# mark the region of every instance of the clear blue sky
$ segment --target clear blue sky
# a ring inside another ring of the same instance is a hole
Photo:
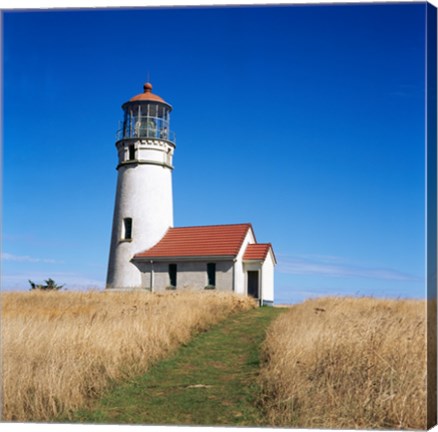
[[[276,269],[276,302],[291,303],[316,295],[369,295],[391,297],[424,297],[425,237],[425,109],[425,3],[413,4],[153,9],[91,11],[5,12],[3,61],[4,81],[3,213],[2,274],[4,289],[28,289],[27,279],[38,281],[51,277],[71,289],[105,285],[116,180],[115,132],[122,117],[121,104],[140,92],[149,72],[156,93],[174,106],[171,128],[178,134],[173,176],[175,226],[252,222],[258,242],[272,242],[278,261]]]

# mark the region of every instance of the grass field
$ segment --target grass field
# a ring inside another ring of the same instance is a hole
[[[269,328],[263,351],[264,364],[261,372],[260,383],[262,390],[260,401],[266,413],[268,421],[271,425],[310,428],[369,428],[426,429],[426,305],[424,301],[398,300],[380,300],[368,298],[321,298],[307,301],[293,307],[274,321]]]
[[[307,428],[426,429],[426,305],[424,301],[402,300],[380,300],[369,298],[324,298],[309,300],[286,309],[260,308],[253,310],[255,304],[250,298],[212,292],[151,294],[144,292],[69,293],[65,292],[2,293],[2,338],[3,420],[36,421],[73,421],[106,423],[179,424],[249,426],[263,425]],[[428,333],[430,340],[437,337]]]
[[[89,409],[78,411],[71,420],[89,423],[129,424],[186,425],[258,426],[267,424],[263,413],[256,404],[258,392],[257,381],[259,366],[260,346],[264,339],[266,329],[271,321],[285,310],[280,308],[262,307],[235,314],[204,332],[196,336],[172,355],[150,368],[148,372],[111,389]]]
[[[167,356],[183,343],[187,343],[193,335],[224,319],[234,312],[252,309],[256,305],[250,298],[212,292],[151,294],[146,292],[26,292],[26,293],[1,293],[2,311],[1,333],[2,343],[2,420],[29,421],[45,421],[60,416],[68,416],[73,411],[85,406],[111,384],[144,373],[150,365]]]

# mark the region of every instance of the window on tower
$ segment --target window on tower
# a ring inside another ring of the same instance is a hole
[[[123,231],[124,231],[123,235],[123,239],[126,240],[131,240],[132,238],[132,218],[124,218],[123,222]]]
[[[128,156],[128,160],[135,160],[135,148],[133,144],[131,144],[130,146],[129,144],[128,151],[129,149],[128,154],[129,152]]]

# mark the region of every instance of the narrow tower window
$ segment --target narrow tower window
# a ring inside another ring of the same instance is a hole
[[[129,149],[128,161],[129,160],[135,160],[135,149],[134,145],[129,145],[128,149]]]
[[[169,274],[169,285],[172,287],[176,287],[177,283],[177,265],[175,264],[169,264],[168,272]]]
[[[216,284],[216,264],[214,263],[207,263],[207,270],[208,282],[208,286],[214,287]]]
[[[124,232],[123,239],[127,240],[131,240],[132,238],[132,218],[124,218]]]

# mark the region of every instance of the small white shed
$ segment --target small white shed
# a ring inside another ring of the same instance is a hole
[[[169,228],[161,240],[151,248],[135,255],[131,261],[141,272],[142,287],[155,292],[167,289],[187,290],[215,289],[221,291],[233,291],[239,294],[251,296],[259,300],[261,305],[272,305],[274,301],[274,268],[276,260],[271,243],[257,243],[251,223],[240,224],[185,227]]]

